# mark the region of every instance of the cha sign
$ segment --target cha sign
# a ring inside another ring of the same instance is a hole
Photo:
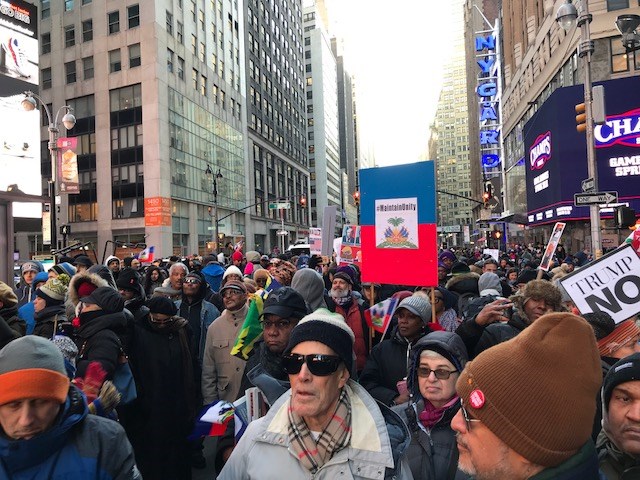
[[[610,314],[617,324],[635,315],[640,312],[640,258],[636,253],[631,244],[624,246],[562,278],[560,282],[567,292],[581,313],[602,312]]]

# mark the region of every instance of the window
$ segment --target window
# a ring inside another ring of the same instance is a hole
[[[166,27],[167,33],[171,36],[173,36],[173,16],[171,12],[167,11],[166,14]]]
[[[195,57],[197,54],[197,40],[196,36],[192,34],[191,37],[191,41],[192,53]]]
[[[69,25],[64,27],[65,45],[65,47],[70,47],[75,45],[75,26],[73,25]]]
[[[167,49],[167,71],[171,73],[173,73],[174,69],[174,53],[171,49]]]
[[[129,54],[129,68],[133,68],[137,67],[141,65],[141,51],[140,44],[139,43],[128,46]]]
[[[178,56],[178,73],[177,71],[178,77],[182,80],[184,80],[184,72],[185,64],[184,59]]]
[[[121,65],[121,56],[120,49],[117,49],[109,51],[109,69],[110,73],[121,71],[122,66]]]
[[[49,33],[45,33],[41,35],[41,54],[47,54],[51,52],[51,34]]]
[[[194,91],[198,91],[199,87],[198,86],[199,74],[197,70],[193,68],[192,73],[192,86]]]
[[[41,78],[43,89],[46,89],[51,88],[52,84],[52,75],[51,68],[43,68],[41,72]]]
[[[140,23],[139,5],[138,4],[127,7],[128,27],[130,29],[138,27]]]
[[[203,75],[202,77],[201,75],[200,91],[201,95],[206,96],[207,94],[207,77]]]
[[[83,42],[87,42],[92,40],[93,38],[93,34],[92,19],[88,19],[90,20],[83,21],[82,24],[82,30]]]
[[[65,0],[64,3],[64,10],[65,12],[70,11],[73,9],[74,4],[74,0]]]
[[[82,0],[82,5],[86,5],[92,3],[92,0]]]
[[[608,11],[612,11],[629,8],[629,0],[607,0],[607,9]]]
[[[109,34],[114,34],[119,32],[120,30],[119,19],[119,11],[116,11],[108,13],[108,30]]]
[[[94,77],[94,63],[92,55],[91,57],[86,57],[82,59],[83,67],[83,78],[86,80],[90,79]]]
[[[178,21],[177,24],[177,39],[178,43],[183,44],[184,42],[184,37],[183,39],[184,34],[184,30],[183,25],[182,23]]]
[[[72,84],[76,82],[76,66],[75,61],[73,61],[65,63],[65,72],[66,84]]]
[[[204,63],[206,60],[206,47],[204,42],[200,42],[199,55],[199,57],[200,61]]]
[[[41,3],[41,19],[45,19],[50,17],[50,0],[42,0]]]
[[[629,56],[626,52],[624,47],[621,41],[621,35],[616,37],[610,37],[611,61],[611,69],[612,73],[616,73],[629,71]]]

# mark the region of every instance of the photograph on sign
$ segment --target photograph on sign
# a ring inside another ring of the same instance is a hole
[[[555,226],[550,239],[545,250],[545,252],[541,260],[539,268],[544,271],[548,271],[550,267],[551,263],[566,224],[562,222],[558,222]]]
[[[418,232],[418,209],[417,198],[412,198],[384,199],[375,201],[375,213],[376,243],[377,248],[396,249],[419,249]]]
[[[362,258],[360,239],[360,226],[356,225],[344,225],[342,234],[339,258],[339,266],[350,264],[360,265]]]
[[[344,225],[342,235],[342,243],[352,245],[360,245],[360,227],[356,225]]]
[[[629,243],[560,279],[560,283],[564,288],[580,312],[582,314],[594,312],[604,312],[609,314],[615,322],[619,323],[632,317],[640,312],[640,258]]]
[[[310,255],[321,255],[322,247],[322,229],[313,227],[309,229],[309,233]]]

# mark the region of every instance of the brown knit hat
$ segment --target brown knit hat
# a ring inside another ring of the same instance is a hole
[[[8,308],[15,307],[18,303],[18,299],[16,295],[10,286],[0,280],[0,300],[3,304],[3,308]]]
[[[569,313],[550,313],[542,316],[515,338],[484,351],[466,366],[456,383],[456,390],[470,415],[482,421],[489,429],[512,449],[533,463],[547,467],[556,466],[575,454],[590,438],[596,406],[596,397],[602,382],[600,360],[593,330],[584,319]]]
[[[608,335],[597,341],[598,348],[601,356],[609,357],[617,350],[631,341],[631,340],[640,336],[640,330],[633,319],[629,319],[617,325],[613,331]]]

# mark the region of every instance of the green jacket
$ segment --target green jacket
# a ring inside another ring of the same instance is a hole
[[[599,463],[600,468],[608,480],[634,480],[640,478],[640,459],[635,459],[619,450],[607,436],[603,429],[599,434],[596,447],[597,447]]]

